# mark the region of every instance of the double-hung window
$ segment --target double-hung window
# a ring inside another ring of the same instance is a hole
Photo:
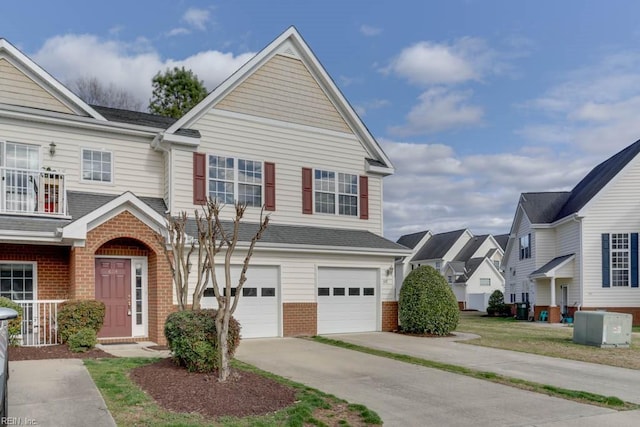
[[[316,169],[314,173],[314,190],[315,212],[320,213],[336,214],[348,216],[358,216],[358,176],[356,175]]]
[[[35,284],[34,267],[34,263],[16,263],[9,262],[7,263],[0,263],[0,296],[16,301],[25,300],[30,300],[34,299]]]
[[[109,183],[113,182],[113,157],[111,152],[107,151],[87,149],[82,149],[82,180],[85,181]]]
[[[611,250],[610,254],[611,264],[611,285],[614,287],[629,286],[630,270],[630,241],[628,233],[619,233],[610,235],[611,242],[610,243]]]
[[[526,259],[531,258],[531,234],[529,233],[519,238],[519,259]]]
[[[249,206],[258,207],[262,206],[263,170],[263,166],[262,162],[214,155],[209,155],[209,196],[213,199],[217,199],[220,203],[231,204],[236,200],[241,203],[245,203]]]

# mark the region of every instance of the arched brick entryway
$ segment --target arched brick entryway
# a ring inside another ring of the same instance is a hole
[[[166,318],[173,308],[172,279],[170,268],[162,247],[156,236],[155,231],[141,221],[128,211],[124,211],[87,232],[85,247],[72,247],[70,259],[70,293],[72,298],[85,299],[92,299],[96,297],[95,290],[95,261],[97,257],[145,257],[147,261],[148,307],[147,319],[148,325],[148,339],[159,344],[166,344],[163,331]]]

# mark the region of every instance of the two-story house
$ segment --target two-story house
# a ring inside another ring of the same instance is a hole
[[[396,282],[400,285],[406,276],[416,267],[427,265],[433,267],[442,274],[451,287],[456,297],[461,310],[475,310],[486,311],[490,295],[496,290],[504,291],[504,277],[500,269],[506,243],[507,235],[482,235],[476,236],[466,229],[434,234],[428,230],[401,236],[396,242],[411,249],[412,253],[405,257],[396,259]]]
[[[593,168],[570,192],[524,193],[520,196],[503,261],[506,279],[507,302],[530,302],[535,304],[535,316],[539,320],[541,311],[547,311],[549,322],[560,322],[564,316],[572,317],[575,310],[604,310],[629,313],[634,316],[634,324],[640,324],[640,289],[638,285],[638,233],[640,229],[640,218],[637,211],[640,201],[636,188],[640,178],[639,140]]]
[[[289,28],[179,120],[142,113],[88,105],[7,41],[0,38],[0,294],[27,306],[22,337],[39,344],[55,333],[55,304],[68,298],[95,298],[105,302],[108,313],[100,336],[103,341],[148,339],[162,344],[165,317],[176,307],[171,272],[158,234],[164,231],[166,215],[199,210],[209,197],[228,203],[238,200],[248,204],[237,253],[233,260],[236,275],[263,205],[272,221],[254,254],[237,314],[245,338],[340,332],[391,330],[398,325],[393,270],[395,257],[408,253],[407,249],[382,237],[382,179],[394,172],[392,164],[295,28]],[[203,305],[214,305],[206,291]]]

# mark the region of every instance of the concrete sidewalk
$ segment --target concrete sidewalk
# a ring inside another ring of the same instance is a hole
[[[15,425],[62,426],[71,427],[111,427],[116,425],[92,379],[80,359],[49,359],[51,360],[9,361],[9,423]]]
[[[255,339],[242,341],[236,354],[237,358],[258,367],[348,400],[353,403],[361,403],[376,411],[387,426],[551,426],[558,427],[567,425],[592,426],[610,425],[635,427],[640,416],[640,411],[617,412],[612,410],[565,400],[468,377],[348,350],[307,340],[291,338]]]
[[[344,334],[327,335],[327,337],[363,346],[471,368],[478,370],[492,372],[512,377],[556,386],[568,389],[591,392],[607,396],[614,396],[626,401],[640,404],[640,370],[619,368],[596,364],[549,357],[464,344],[457,341],[476,337],[470,334],[458,334],[452,338],[421,338],[392,333],[374,333]]]

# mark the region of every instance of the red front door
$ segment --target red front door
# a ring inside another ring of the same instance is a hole
[[[127,259],[114,259],[98,258],[95,264],[95,291],[96,299],[105,303],[106,308],[105,315],[104,324],[98,335],[100,337],[128,337],[132,336],[130,302],[131,282],[131,262]]]

